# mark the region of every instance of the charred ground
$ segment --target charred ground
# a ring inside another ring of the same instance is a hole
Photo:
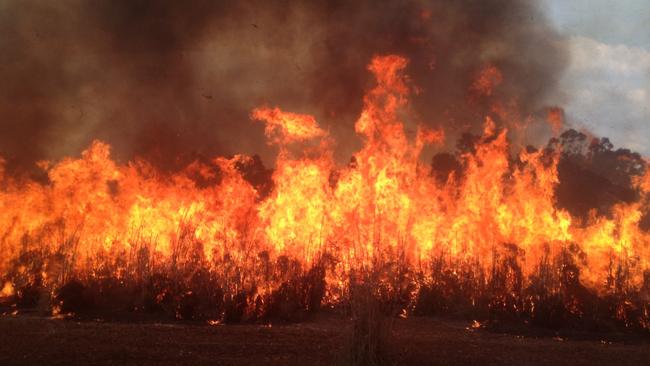
[[[124,323],[88,321],[76,322],[34,317],[0,317],[0,361],[5,365],[149,365],[300,365],[308,364],[319,365],[341,364],[351,328],[351,322],[343,318],[325,316],[300,324],[213,326],[182,323]],[[647,341],[609,335],[551,334],[508,334],[471,328],[471,323],[425,318],[416,318],[396,321],[387,353],[394,365],[457,365],[461,364],[502,365],[642,365],[650,356]]]

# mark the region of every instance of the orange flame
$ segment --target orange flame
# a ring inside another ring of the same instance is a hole
[[[474,263],[486,269],[491,265],[490,258],[505,245],[516,246],[525,276],[533,273],[545,256],[578,244],[584,254],[582,283],[603,292],[612,261],[627,264],[633,286],[642,286],[642,272],[648,268],[650,235],[638,229],[643,210],[641,202],[617,206],[612,217],[594,217],[584,226],[554,204],[553,191],[558,182],[557,166],[559,153],[521,151],[518,164],[512,164],[505,129],[499,129],[489,116],[475,151],[461,156],[466,172],[463,179],[451,178],[442,186],[431,179],[429,169],[419,161],[422,147],[443,141],[443,132],[420,129],[413,142],[405,134],[402,116],[408,113],[409,82],[403,72],[409,61],[399,56],[375,57],[368,67],[378,84],[365,95],[362,113],[354,127],[365,143],[348,167],[338,167],[333,160],[331,139],[312,116],[285,112],[277,108],[256,108],[250,116],[265,123],[265,132],[270,142],[280,147],[271,194],[263,198],[236,168],[249,157],[217,158],[208,164],[196,162],[172,176],[161,174],[141,159],[121,166],[110,159],[110,146],[96,141],[77,159],[69,158],[45,166],[50,184],[15,180],[6,175],[0,159],[0,254],[0,274],[7,278],[20,262],[21,254],[31,250],[63,254],[60,264],[48,263],[44,280],[55,284],[70,273],[98,275],[106,268],[115,268],[117,258],[125,252],[132,261],[137,251],[147,249],[152,255],[152,265],[174,267],[193,244],[199,247],[203,264],[210,268],[221,268],[232,262],[243,268],[259,265],[260,252],[274,259],[284,255],[308,267],[327,253],[337,260],[326,281],[332,292],[344,286],[351,270],[370,267],[379,261],[400,259],[425,273],[435,258],[445,257],[460,263]],[[486,96],[501,82],[501,75],[495,67],[485,68],[473,88]],[[650,175],[637,182],[646,197],[650,197]],[[200,187],[192,177],[197,175],[220,183]],[[127,265],[113,275],[119,278],[134,269]],[[6,285],[3,294],[14,290]]]

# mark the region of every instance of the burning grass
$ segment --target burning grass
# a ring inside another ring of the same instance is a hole
[[[170,318],[219,322],[300,321],[323,307],[339,309],[358,320],[352,338],[351,363],[381,363],[382,322],[400,315],[433,314],[500,323],[519,322],[554,328],[568,327],[591,330],[623,329],[645,331],[650,328],[650,234],[642,228],[650,197],[650,174],[645,172],[645,160],[628,151],[613,151],[607,140],[596,140],[587,145],[585,135],[570,131],[554,139],[543,149],[527,148],[515,154],[501,121],[517,114],[498,104],[494,116],[486,116],[483,134],[463,136],[457,154],[437,157],[432,170],[419,162],[423,147],[443,141],[444,132],[418,128],[414,138],[407,137],[403,115],[408,115],[409,80],[402,73],[408,61],[398,55],[374,58],[369,66],[378,83],[364,98],[364,109],[355,127],[365,144],[346,167],[337,166],[332,158],[334,142],[313,117],[265,107],[254,110],[251,117],[264,121],[269,142],[279,147],[278,163],[271,177],[254,158],[239,156],[196,162],[178,173],[163,174],[142,160],[120,165],[110,159],[110,146],[97,141],[78,159],[69,158],[55,164],[42,163],[49,180],[44,183],[0,175],[0,252],[1,299],[10,311],[34,308],[49,314],[106,317],[148,314]],[[580,215],[572,210],[585,205],[559,205],[561,161],[583,164],[596,157],[620,168],[612,179],[623,181],[625,198]],[[477,98],[493,97],[483,89],[498,87],[498,83],[483,83]]]
[[[425,271],[415,271],[402,263],[386,263],[363,275],[353,275],[343,292],[334,292],[328,289],[326,280],[336,268],[333,258],[324,257],[316,266],[304,269],[300,262],[283,257],[271,262],[265,253],[260,253],[254,265],[241,267],[227,260],[218,262],[209,268],[204,261],[180,261],[154,266],[145,250],[138,254],[136,264],[130,262],[131,256],[124,253],[116,258],[114,265],[92,275],[69,274],[65,277],[59,273],[60,283],[51,283],[41,276],[52,273],[52,260],[62,259],[54,253],[24,253],[14,268],[23,268],[6,277],[2,300],[4,312],[32,312],[85,318],[209,320],[228,323],[305,320],[325,306],[355,319],[353,342],[366,342],[364,346],[354,345],[361,353],[354,358],[366,360],[378,351],[392,318],[414,315],[441,316],[467,320],[477,320],[496,327],[509,324],[526,324],[553,329],[574,329],[601,332],[647,332],[650,307],[650,273],[646,272],[645,282],[639,290],[631,287],[622,263],[614,266],[606,293],[600,294],[584,286],[580,280],[580,271],[575,254],[568,249],[556,258],[544,258],[531,278],[524,278],[512,245],[504,249],[504,254],[495,254],[491,271],[485,272],[479,263],[460,263],[439,258]],[[200,258],[201,249],[197,246],[194,252],[187,252],[189,258]],[[114,273],[125,273],[121,278],[115,278]]]

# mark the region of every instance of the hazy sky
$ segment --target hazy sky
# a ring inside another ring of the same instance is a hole
[[[561,85],[567,96],[565,105],[569,124],[575,127],[585,127],[597,135],[609,137],[616,146],[630,148],[650,157],[650,0],[545,0],[549,16],[560,32],[570,37],[571,63]]]

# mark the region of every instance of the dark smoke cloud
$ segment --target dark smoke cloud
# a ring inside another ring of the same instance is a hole
[[[557,82],[568,59],[563,41],[550,27],[534,1],[504,0],[418,1],[250,1],[100,0],[92,1],[68,0],[53,2],[33,0],[11,0],[0,3],[0,152],[12,167],[25,167],[40,159],[55,159],[65,155],[78,154],[95,137],[113,144],[114,154],[120,161],[143,155],[162,167],[171,167],[196,154],[260,153],[268,163],[273,160],[273,148],[265,145],[262,125],[249,120],[250,109],[261,104],[276,105],[288,110],[314,114],[339,142],[338,157],[345,160],[359,146],[352,127],[361,107],[363,93],[373,82],[365,67],[373,55],[398,52],[412,60],[407,71],[421,91],[413,100],[413,107],[422,121],[458,132],[479,125],[491,101],[468,98],[468,87],[481,68],[489,63],[500,68],[505,79],[493,98],[509,99],[515,96],[523,115],[538,113],[555,96]]]

